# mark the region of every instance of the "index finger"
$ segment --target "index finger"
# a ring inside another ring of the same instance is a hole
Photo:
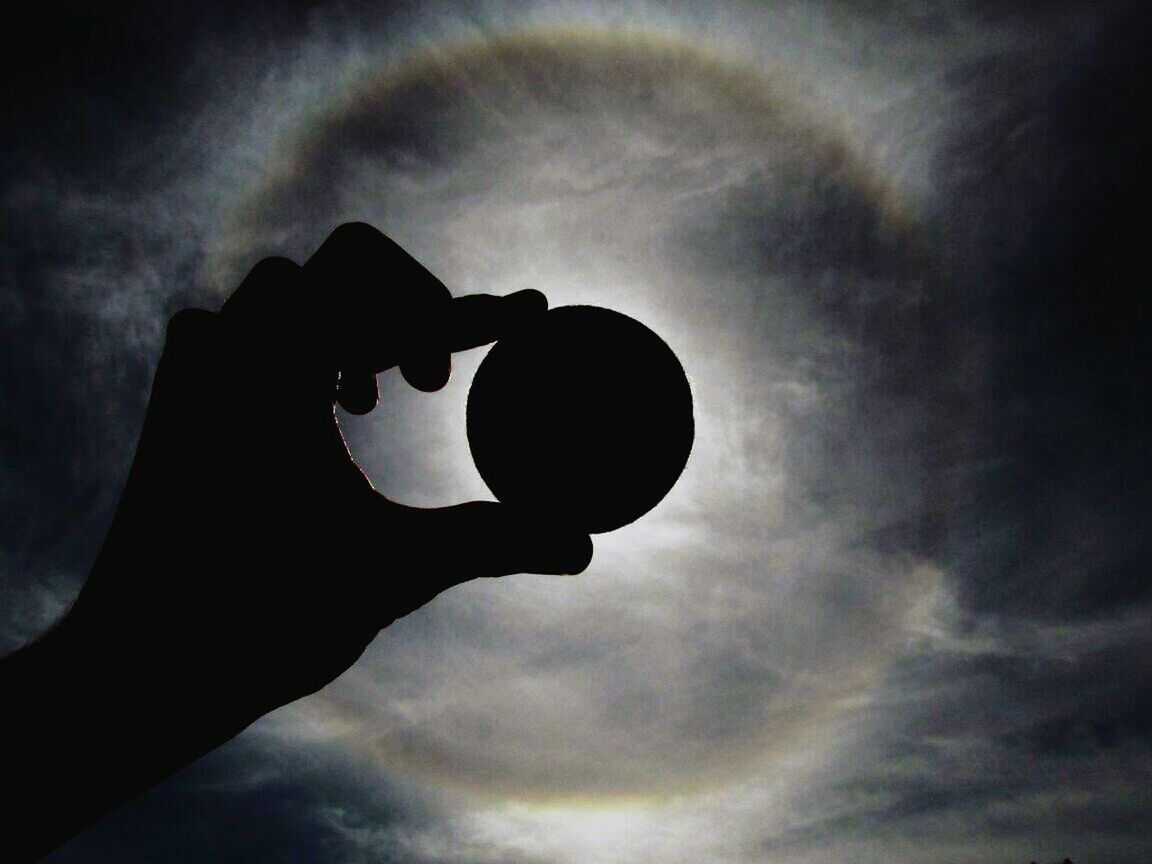
[[[526,289],[504,296],[485,294],[464,295],[451,300],[447,308],[447,316],[444,322],[444,344],[450,352],[463,351],[496,341],[548,309],[548,301],[544,294],[534,289]]]
[[[483,294],[467,295],[452,299],[442,306],[434,319],[425,322],[420,331],[422,337],[408,343],[407,350],[400,351],[395,360],[408,383],[420,390],[431,392],[439,389],[447,383],[451,370],[451,353],[466,350],[495,341],[527,323],[547,310],[547,300],[542,293],[533,289],[527,289],[505,296]],[[394,363],[387,362],[381,365],[381,371]]]

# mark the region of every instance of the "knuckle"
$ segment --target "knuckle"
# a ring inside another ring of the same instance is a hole
[[[178,342],[183,341],[207,330],[216,316],[211,312],[206,310],[193,308],[186,308],[178,311],[169,318],[166,330],[166,338],[168,342]]]
[[[252,268],[251,275],[266,279],[276,279],[295,274],[299,267],[296,263],[283,256],[270,256],[261,260]]]
[[[259,313],[290,286],[294,284],[300,270],[299,265],[284,257],[274,256],[262,259],[252,268],[240,285],[225,302],[224,309],[230,317],[244,317]]]
[[[336,240],[346,243],[354,243],[367,241],[378,242],[384,235],[372,225],[361,221],[354,221],[341,224],[335,228],[329,236],[329,240]]]

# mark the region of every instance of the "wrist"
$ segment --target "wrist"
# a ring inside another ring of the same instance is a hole
[[[141,645],[130,651],[115,638],[105,638],[69,616],[34,643],[0,661],[0,688],[6,697],[0,717],[0,764],[4,764],[7,784],[20,792],[10,809],[10,843],[17,860],[34,860],[105,814],[239,733],[251,720],[219,716],[212,703],[190,683],[163,674],[162,663]]]
[[[59,682],[53,698],[74,710],[87,710],[107,734],[134,737],[140,746],[146,743],[174,745],[183,751],[200,749],[205,752],[237,734],[261,715],[256,709],[216,697],[220,681],[204,663],[202,653],[174,642],[170,634],[150,634],[116,621],[92,621],[70,614],[42,639],[42,658],[37,662],[48,680]]]

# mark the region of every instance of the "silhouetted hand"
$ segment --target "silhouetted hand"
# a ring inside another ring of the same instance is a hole
[[[53,678],[39,707],[50,712],[94,711],[105,720],[98,740],[71,740],[48,759],[77,798],[61,840],[96,816],[236,734],[264,713],[322,687],[350,666],[384,625],[424,604],[447,587],[472,578],[521,572],[574,573],[586,568],[592,552],[588,535],[567,526],[545,524],[490,501],[439,509],[406,508],[377,493],[350,457],[336,422],[334,400],[357,413],[376,405],[375,373],[398,365],[411,385],[434,391],[448,380],[451,352],[490,342],[511,326],[528,326],[546,307],[544,296],[531,290],[504,298],[481,295],[452,299],[443,285],[389,239],[367,225],[349,224],[337,229],[305,266],[270,258],[257,265],[219,313],[187,309],[172,318],[132,469],[115,519],[96,564],[73,609],[51,635],[10,665],[26,699],[43,697],[35,676]],[[58,718],[17,727],[16,736],[65,735]],[[31,807],[53,791],[28,778]]]
[[[280,258],[259,263],[218,314],[189,309],[174,317],[156,376],[148,416],[119,512],[95,572],[74,610],[79,622],[114,636],[129,651],[160,652],[217,691],[228,686],[266,710],[314,691],[351,665],[382,626],[424,604],[447,587],[468,579],[519,572],[578,572],[586,566],[592,549],[587,535],[556,525],[532,524],[496,503],[480,502],[439,510],[404,507],[378,495],[350,457],[337,426],[332,404],[337,394],[350,410],[367,411],[376,403],[375,373],[400,363],[410,384],[435,391],[448,380],[451,351],[492,341],[510,324],[525,326],[548,305],[538,291],[502,298],[483,295],[453,300],[444,286],[391,241],[366,224],[342,225],[304,268]]]

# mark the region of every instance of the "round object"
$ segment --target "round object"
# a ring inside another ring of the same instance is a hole
[[[564,306],[550,310],[497,342],[483,359],[470,388],[467,409],[467,431],[472,455],[483,480],[501,502],[543,513],[595,534],[610,531],[632,522],[656,505],[673,486],[685,466],[695,436],[691,391],[682,366],[668,345],[650,329],[626,315],[597,306]]]

